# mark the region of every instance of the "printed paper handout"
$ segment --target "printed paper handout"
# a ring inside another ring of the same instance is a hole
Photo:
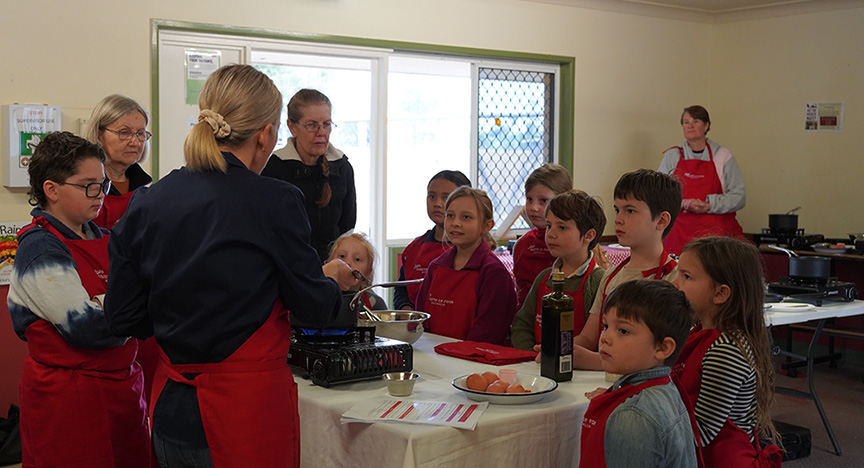
[[[487,402],[460,403],[428,401],[418,401],[395,399],[365,400],[358,403],[342,415],[341,422],[345,423],[364,422],[362,423],[383,422],[440,425],[472,430],[488,406]]]

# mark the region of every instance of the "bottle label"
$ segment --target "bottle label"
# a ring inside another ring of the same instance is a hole
[[[565,356],[560,356],[559,361],[559,368],[558,373],[567,373],[572,372],[572,354],[569,354]]]
[[[562,332],[568,331],[573,333],[574,327],[574,314],[573,310],[568,312],[562,312],[560,315],[560,321],[559,330]]]

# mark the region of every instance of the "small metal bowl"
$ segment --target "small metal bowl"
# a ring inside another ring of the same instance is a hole
[[[387,373],[382,376],[387,385],[388,392],[393,396],[402,397],[411,395],[415,383],[419,377],[419,374],[412,372],[400,372],[396,373]]]
[[[417,341],[424,331],[423,323],[430,317],[429,313],[413,311],[382,310],[367,312],[378,317],[381,321],[376,321],[364,319],[365,312],[359,316],[358,325],[365,327],[376,327],[375,335],[406,342],[412,344]]]

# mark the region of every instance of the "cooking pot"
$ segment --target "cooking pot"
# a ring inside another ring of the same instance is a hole
[[[357,326],[357,311],[345,306],[354,296],[354,292],[342,292],[342,306],[334,319],[323,326],[319,325],[313,325],[305,322],[296,317],[293,313],[289,316],[292,328],[299,329],[326,330],[344,330]]]
[[[797,207],[784,214],[769,214],[769,228],[773,231],[785,232],[790,231],[794,231],[798,229],[798,215],[793,213],[802,207]]]
[[[809,256],[805,257],[801,257],[793,251],[773,245],[769,245],[768,247],[785,252],[789,257],[789,276],[794,278],[805,279],[826,279],[831,276],[831,259],[827,257]]]

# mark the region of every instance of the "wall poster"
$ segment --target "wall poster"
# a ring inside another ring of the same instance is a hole
[[[221,51],[208,51],[192,49],[186,49],[186,104],[191,105],[197,105],[200,92],[207,78],[217,69],[221,66]]]
[[[842,131],[843,109],[843,102],[831,102],[829,103],[807,103],[805,113],[805,131]]]

